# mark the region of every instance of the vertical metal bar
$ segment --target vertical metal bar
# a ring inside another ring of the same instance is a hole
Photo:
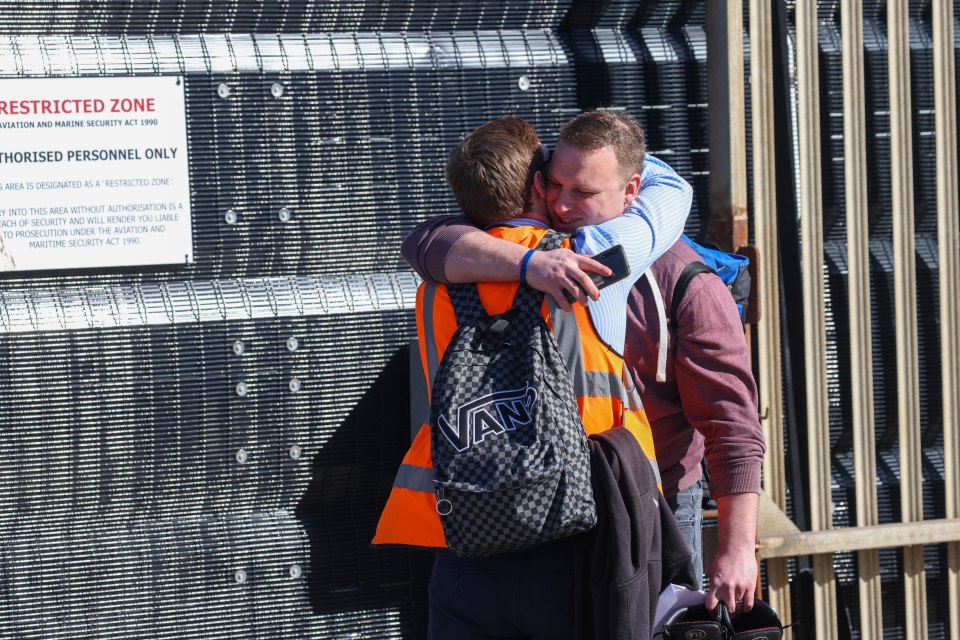
[[[766,600],[774,610],[778,612],[782,620],[788,621],[793,619],[792,609],[790,600],[791,594],[789,580],[788,559],[784,558],[766,559],[767,581],[767,591]]]
[[[937,174],[938,242],[940,299],[941,371],[943,406],[946,518],[960,517],[960,402],[960,218],[958,214],[956,93],[953,4],[951,0],[933,0],[932,6]],[[960,603],[960,542],[948,545],[948,566],[949,602]],[[960,607],[950,606],[950,639],[960,640]]]
[[[869,271],[869,250],[863,47],[862,0],[843,0],[841,8],[841,28],[843,41],[844,155],[847,233],[848,297],[850,330],[852,417],[857,505],[856,521],[858,526],[879,525],[876,486],[876,459],[875,446],[871,314]],[[861,635],[864,640],[881,640],[883,636],[882,617],[875,615],[882,598],[878,550],[865,550],[858,553]]]
[[[912,139],[908,0],[888,0],[888,51],[890,114],[890,138],[892,165],[892,200],[898,404],[901,514],[903,521],[919,521],[923,519],[922,480],[920,460],[919,393],[917,344],[916,294],[913,192]],[[922,546],[903,548],[905,590],[906,636],[909,640],[926,638],[925,577]]]
[[[756,242],[761,255],[759,279],[761,313],[758,334],[760,381],[760,409],[768,447],[764,468],[764,484],[766,492],[782,510],[786,508],[786,486],[783,457],[783,412],[780,350],[778,252],[776,210],[776,178],[773,99],[772,24],[770,3],[765,0],[750,0],[752,118],[754,211],[753,216]]]
[[[742,2],[735,0],[712,0],[706,4],[709,122],[710,214],[713,240],[725,250],[731,251],[748,244],[747,211],[745,117],[743,58],[743,29]]]
[[[820,129],[819,68],[817,2],[798,2],[796,6],[797,73],[802,259],[804,318],[806,402],[807,410],[808,456],[812,531],[832,528],[832,499],[830,483],[829,430],[826,381],[827,377],[824,300],[824,262],[823,258]],[[816,615],[814,638],[836,638],[837,621],[834,576],[831,555],[816,555],[814,559],[814,599]]]
[[[750,0],[749,17],[751,64],[752,141],[754,205],[753,218],[756,244],[762,258],[759,265],[760,319],[757,332],[759,364],[760,414],[768,451],[764,463],[764,489],[781,510],[786,510],[786,481],[785,477],[781,351],[776,203],[776,179],[773,94],[772,11],[771,3],[766,0]],[[785,620],[792,619],[786,559],[767,561],[768,601]]]

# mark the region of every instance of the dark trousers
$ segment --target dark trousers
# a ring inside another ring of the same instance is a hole
[[[438,551],[429,584],[429,640],[567,640],[574,637],[574,572],[573,545],[568,539],[545,544],[531,550],[482,558],[460,558],[448,551]]]

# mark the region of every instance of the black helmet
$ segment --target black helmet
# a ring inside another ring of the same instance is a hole
[[[777,613],[764,601],[756,598],[753,608],[732,618],[724,604],[720,602],[714,611],[709,611],[703,604],[679,608],[670,613],[664,622],[663,629],[658,635],[670,640],[782,640],[784,627]]]

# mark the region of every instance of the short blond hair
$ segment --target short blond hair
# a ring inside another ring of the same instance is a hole
[[[619,176],[625,184],[634,174],[641,174],[645,156],[645,138],[643,130],[635,119],[625,112],[602,110],[581,112],[565,124],[561,129],[558,141],[580,151],[590,152],[606,148],[612,149],[616,155]]]

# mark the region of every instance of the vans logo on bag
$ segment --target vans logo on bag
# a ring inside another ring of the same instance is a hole
[[[537,396],[536,390],[528,386],[519,389],[495,392],[475,399],[465,405],[459,407],[453,424],[443,415],[439,416],[438,425],[441,432],[458,452],[462,452],[476,443],[482,442],[488,435],[500,435],[507,431],[513,431],[516,427],[530,424],[533,419],[531,411]]]

